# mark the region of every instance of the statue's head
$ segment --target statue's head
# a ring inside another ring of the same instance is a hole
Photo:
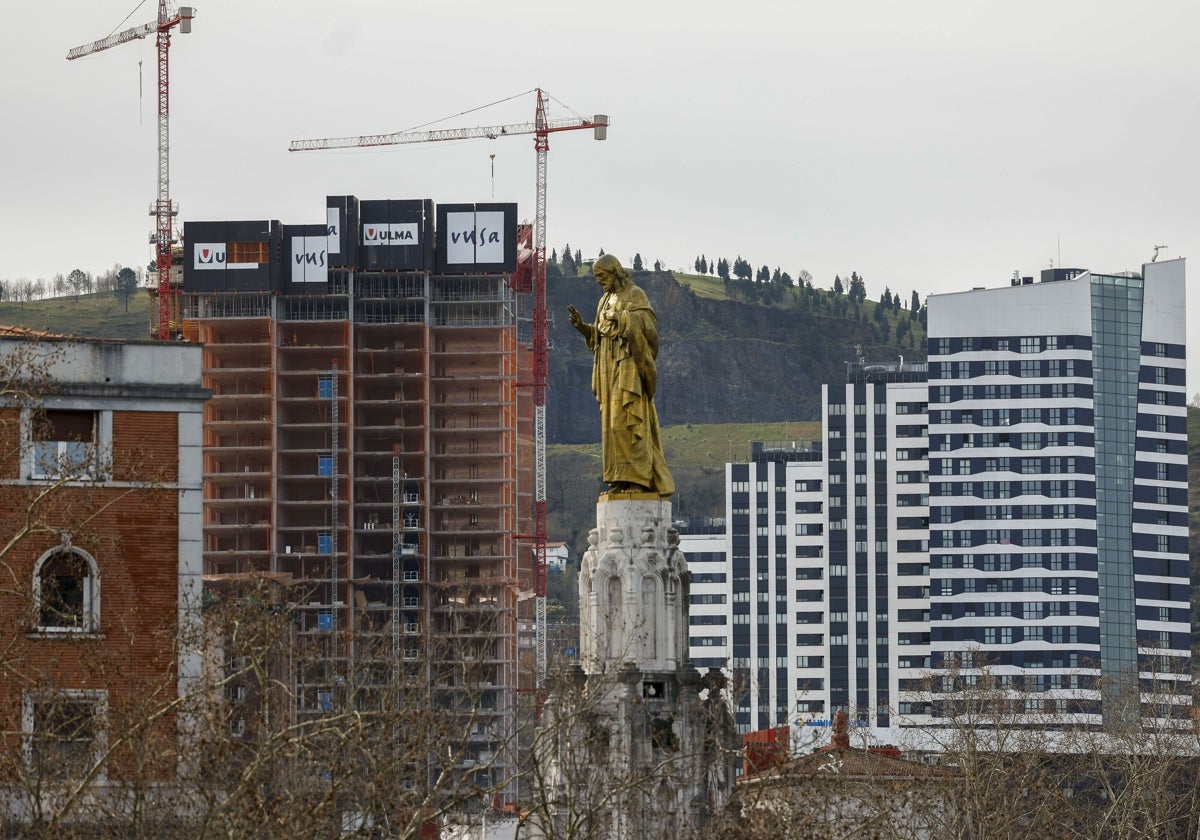
[[[624,288],[630,281],[630,274],[620,263],[618,259],[611,254],[604,254],[593,263],[592,270],[593,274],[601,285],[608,289],[608,284],[603,281],[610,278],[614,289]]]

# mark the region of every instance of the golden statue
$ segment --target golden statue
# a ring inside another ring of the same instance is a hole
[[[658,421],[653,399],[656,387],[656,362],[658,343],[656,316],[644,291],[634,285],[629,274],[611,254],[605,254],[594,262],[593,275],[605,292],[598,305],[594,323],[587,324],[574,306],[568,307],[571,324],[582,334],[594,356],[592,388],[601,408],[603,480],[612,487],[610,492],[643,492],[668,497],[674,493],[674,482],[663,455]]]

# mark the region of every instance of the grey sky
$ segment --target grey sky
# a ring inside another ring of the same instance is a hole
[[[690,267],[698,254],[811,273],[820,287],[857,269],[873,299],[887,286],[905,296],[1004,284],[1015,269],[1031,275],[1051,263],[1110,271],[1137,269],[1163,244],[1166,256],[1200,258],[1200,169],[1194,151],[1200,114],[1200,4],[1171,0],[1139,4],[1109,0],[849,2],[531,2],[418,2],[373,0],[197,0],[194,33],[172,40],[172,192],[184,219],[276,218],[291,223],[320,222],[325,194],[460,201],[491,200],[490,154],[495,153],[494,199],[519,202],[522,216],[533,216],[534,154],[530,137],[357,151],[287,153],[289,140],[400,131],[541,86],[580,114],[608,113],[613,125],[604,144],[582,131],[552,137],[549,159],[549,245],[662,260],[670,268]],[[136,5],[136,0],[12,0],[0,31],[0,189],[0,279],[150,262],[148,209],[155,190],[155,50],[152,38],[69,63],[67,48],[103,37]],[[531,94],[444,125],[492,125],[532,120]],[[157,3],[148,0],[121,28],[154,19]],[[1200,391],[1200,363],[1191,362],[1189,391]],[[1189,318],[1193,360],[1200,360],[1195,316]]]

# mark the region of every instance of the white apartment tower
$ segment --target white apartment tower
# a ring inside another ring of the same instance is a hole
[[[1185,717],[1190,670],[1184,262],[1147,263],[1140,274],[1103,275],[1078,269],[1054,269],[1006,287],[932,296],[929,302],[929,364],[849,364],[846,383],[823,388],[823,431],[819,445],[753,444],[750,461],[726,465],[726,534],[683,537],[693,575],[690,654],[694,662],[715,666],[728,657],[739,729],[749,731],[791,723],[825,725],[839,707],[886,739],[889,728],[938,726],[952,701],[988,673],[1008,695],[1007,707],[1030,725],[1096,725],[1145,717]],[[1142,707],[1130,701],[1137,683]]]
[[[749,462],[727,464],[725,556],[709,551],[699,556],[684,542],[696,584],[692,590],[691,658],[715,665],[714,655],[728,656],[736,702],[735,718],[742,732],[790,724],[825,724],[839,707],[849,710],[858,725],[883,728],[924,724],[929,714],[924,680],[930,666],[926,401],[925,364],[864,365],[848,364],[846,384],[823,388],[824,441],[806,448],[790,443],[754,443]]]
[[[825,492],[824,558],[806,558],[806,568],[826,570],[825,660],[827,713],[844,708],[857,725],[882,728],[917,725],[927,722],[928,704],[925,681],[930,663],[928,533],[928,462],[926,365],[922,364],[849,364],[846,384],[823,388]]]
[[[1111,725],[1139,715],[1130,686],[1140,685],[1142,716],[1182,712],[1190,662],[1185,355],[1184,261],[1144,264],[1142,272],[1108,275],[1063,267],[1042,272],[1041,282],[1018,277],[1007,287],[933,296],[929,301],[929,469],[932,666],[941,673],[934,711],[987,669],[1012,690],[1023,711],[1042,720]],[[1147,706],[1156,697],[1166,705]]]
[[[676,526],[680,531],[680,548],[686,557],[690,576],[688,645],[690,661],[700,671],[711,667],[724,668],[729,665],[731,615],[729,609],[730,597],[725,532],[712,527],[690,530],[687,525],[678,522]]]

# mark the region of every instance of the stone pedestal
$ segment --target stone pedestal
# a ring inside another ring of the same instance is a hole
[[[621,493],[598,500],[596,528],[591,531],[579,578],[581,663],[556,680],[544,709],[535,756],[546,784],[538,799],[546,805],[532,820],[534,836],[565,836],[586,825],[585,836],[622,840],[658,835],[687,835],[723,809],[731,789],[736,738],[718,670],[703,678],[688,661],[688,571],[671,518],[671,503],[654,495]]]
[[[673,672],[687,659],[688,571],[677,533],[671,526],[671,502],[646,494],[624,494],[614,499],[602,498],[597,505],[597,527],[589,533],[589,546],[582,561],[579,577],[581,662],[588,675],[611,670],[618,664],[629,663],[644,671]]]

